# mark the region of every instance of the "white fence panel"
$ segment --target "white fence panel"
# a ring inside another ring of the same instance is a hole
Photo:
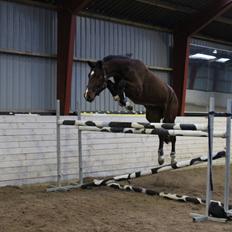
[[[38,183],[56,180],[56,120],[55,116],[15,115],[17,116],[0,116],[0,186]],[[82,132],[83,152],[83,162],[84,176],[105,176],[121,174],[153,167],[157,165],[158,136],[154,135],[118,134],[112,133]],[[77,128],[74,126],[61,126],[61,152],[62,162],[61,169],[64,180],[78,178],[78,148],[77,141],[78,137]],[[206,155],[208,149],[207,142],[207,138],[178,137],[176,146],[177,158],[179,160],[187,159],[202,155]],[[144,116],[112,115],[84,115],[82,120],[109,121],[146,121]],[[207,117],[179,117],[175,122],[188,123],[207,123]],[[215,118],[215,131],[225,131],[225,118]],[[214,151],[216,152],[224,149],[225,145],[225,140],[218,138],[214,138]],[[165,145],[164,151],[166,162],[170,162],[169,156],[170,150],[170,145]],[[75,120],[76,116],[66,116],[61,119],[66,119]],[[225,160],[220,160],[221,163]]]

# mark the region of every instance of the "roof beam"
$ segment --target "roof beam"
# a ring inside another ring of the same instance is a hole
[[[137,0],[135,1],[150,5],[163,9],[171,11],[178,12],[186,14],[196,14],[198,12],[197,10],[192,8],[188,6],[178,5],[167,2],[163,2],[159,1],[152,2],[148,0]],[[224,17],[218,17],[214,19],[214,21],[226,24],[232,25],[232,20],[230,18]]]
[[[74,15],[77,15],[81,10],[85,10],[83,9],[93,0],[71,0],[67,1],[68,0],[64,1],[63,2],[62,4],[64,8],[65,8]]]
[[[202,11],[191,16],[183,22],[178,25],[175,29],[176,32],[184,32],[188,35],[190,36],[197,33],[198,32],[206,26],[231,7],[232,7],[232,0],[214,0],[212,4],[210,4],[207,8]]]

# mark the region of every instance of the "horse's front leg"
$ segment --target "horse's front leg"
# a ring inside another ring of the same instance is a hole
[[[164,141],[162,137],[162,136],[159,135],[159,141],[158,156],[158,161],[159,165],[165,164],[164,163],[164,150],[163,152]]]
[[[127,110],[133,110],[133,108],[127,99],[125,95],[126,81],[122,80],[117,83],[114,83],[110,80],[107,81],[107,86],[113,97],[115,101],[118,101],[120,105],[126,107]]]
[[[107,80],[107,87],[109,90],[115,101],[116,100],[118,99],[118,94],[117,89],[115,83],[114,84],[111,80]]]
[[[129,101],[128,101],[126,96],[125,95],[125,91],[127,83],[125,80],[122,80],[118,82],[118,86],[116,87],[118,87],[119,103],[121,105],[125,107],[126,107],[127,110],[132,111],[133,109],[133,108]]]
[[[175,148],[176,140],[176,136],[172,136],[170,137],[171,143],[171,154],[170,152],[171,163],[173,166],[176,162],[176,158],[175,160],[176,156],[176,152]]]

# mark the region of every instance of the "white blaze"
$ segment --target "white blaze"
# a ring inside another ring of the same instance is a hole
[[[85,92],[84,96],[86,99],[88,92],[88,87]]]
[[[90,74],[92,77],[94,75],[94,71],[92,70]]]

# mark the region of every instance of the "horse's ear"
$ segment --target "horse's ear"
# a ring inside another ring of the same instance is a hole
[[[91,69],[92,69],[96,66],[96,62],[88,61],[87,62]]]

